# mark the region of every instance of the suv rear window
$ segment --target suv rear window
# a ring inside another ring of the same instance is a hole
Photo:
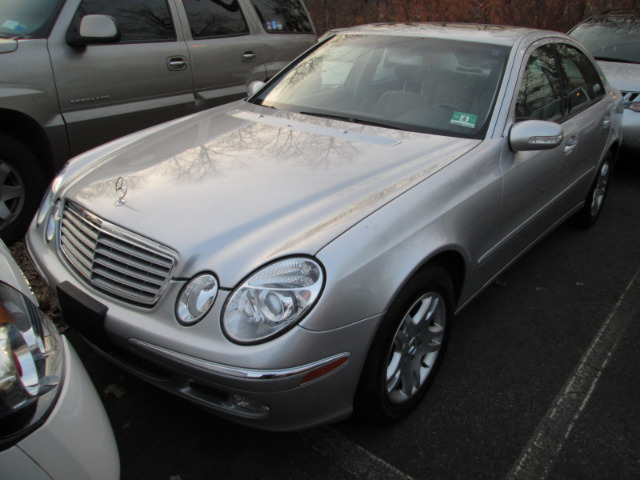
[[[256,11],[261,20],[263,26],[268,33],[313,33],[311,22],[303,6],[299,0],[251,0]]]
[[[249,30],[237,0],[222,0],[206,2],[202,2],[199,0],[183,0],[182,2],[188,17],[191,34],[194,39],[248,34]]]

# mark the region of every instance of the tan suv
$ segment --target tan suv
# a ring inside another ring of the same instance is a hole
[[[68,158],[100,144],[142,128],[243,97],[251,81],[268,79],[318,39],[303,0],[4,0],[0,4],[0,236],[8,243],[21,237],[37,207],[48,180]]]

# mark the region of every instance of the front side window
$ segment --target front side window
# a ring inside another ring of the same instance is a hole
[[[299,0],[251,0],[252,3],[261,21],[263,26],[268,33],[313,33],[311,22],[303,6]]]
[[[121,33],[121,43],[131,43],[175,40],[176,38],[171,14],[165,0],[83,0],[78,8],[70,29],[70,33],[78,30],[82,16],[90,14],[102,14],[112,16],[116,21]]]
[[[528,60],[519,90],[516,108],[516,121],[520,121],[532,119],[554,121],[558,121],[564,116],[561,78],[558,70],[552,45],[544,45],[534,51]]]
[[[604,87],[595,68],[587,57],[575,47],[565,44],[558,44],[558,51],[565,76],[567,84],[567,96],[569,112],[573,113],[584,108],[595,100],[604,95]]]
[[[192,36],[195,39],[249,34],[249,30],[242,12],[237,0],[183,0],[182,2],[186,11]]]
[[[293,65],[257,97],[253,98],[252,102],[278,109],[358,123],[376,125],[403,130],[468,138],[484,138],[495,102],[510,49],[502,46],[431,38],[339,34],[333,37]]]

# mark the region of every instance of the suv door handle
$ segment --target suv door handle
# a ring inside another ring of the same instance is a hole
[[[186,57],[182,56],[167,57],[167,66],[169,70],[174,71],[178,71],[185,70],[188,65]]]
[[[256,54],[252,51],[248,50],[246,50],[242,52],[242,61],[245,63],[250,63],[256,60]]]

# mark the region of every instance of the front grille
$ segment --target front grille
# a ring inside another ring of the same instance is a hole
[[[169,249],[138,235],[120,228],[105,221],[72,202],[66,202],[63,210],[59,238],[60,249],[73,268],[94,287],[109,294],[132,303],[150,306],[156,303],[170,277],[171,272],[176,262],[176,255]]]

